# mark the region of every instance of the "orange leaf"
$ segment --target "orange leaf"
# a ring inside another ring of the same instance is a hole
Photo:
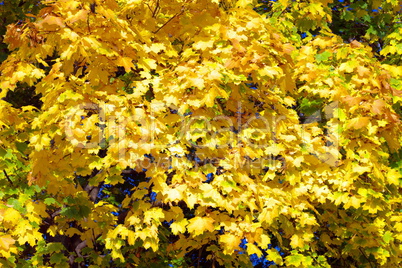
[[[362,98],[360,97],[347,96],[343,98],[343,101],[349,105],[350,106],[354,106],[359,104],[362,100]]]
[[[9,250],[10,246],[14,244],[15,242],[15,240],[9,235],[5,235],[0,237],[0,248],[1,248],[7,251]]]
[[[381,113],[383,109],[386,104],[382,99],[378,99],[374,101],[371,107],[371,111],[375,114],[379,114]]]
[[[38,23],[38,25],[40,28],[44,28],[46,24],[53,27],[56,26],[64,27],[64,24],[62,18],[54,16],[48,15],[42,21]]]

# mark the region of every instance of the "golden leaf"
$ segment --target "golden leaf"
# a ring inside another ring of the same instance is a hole
[[[213,232],[215,227],[214,228],[214,224],[215,220],[209,217],[198,217],[198,216],[189,220],[189,225],[188,223],[187,229],[189,232],[194,234],[195,236],[200,235],[206,231]]]
[[[6,250],[7,251],[9,250],[11,245],[14,245],[15,241],[11,236],[12,235],[2,235],[4,236],[0,236],[0,249]]]
[[[220,243],[224,244],[224,254],[232,254],[235,249],[239,249],[240,248],[239,246],[241,242],[241,238],[240,237],[233,234],[227,233],[229,234],[224,234],[220,236],[219,235],[219,239]]]
[[[303,237],[299,236],[298,234],[294,234],[291,238],[290,245],[294,248],[303,248],[304,246],[304,242]]]
[[[65,27],[64,26],[63,19],[60,17],[53,16],[51,15],[47,15],[43,20],[38,23],[39,28],[46,28],[46,30],[55,30],[55,26],[57,29],[57,26],[61,28]]]
[[[172,231],[172,233],[176,235],[180,233],[185,233],[186,231],[186,227],[188,224],[188,220],[186,219],[181,219],[183,220],[173,222],[170,227]]]
[[[261,251],[257,246],[251,243],[247,243],[247,252],[249,255],[256,254],[257,254],[258,257],[261,257],[263,253]]]
[[[380,99],[378,99],[374,101],[371,106],[371,111],[375,114],[381,114],[386,104],[384,100]]]
[[[398,185],[396,186],[400,185],[400,180],[402,179],[402,175],[397,170],[393,169],[389,169],[389,170],[386,177],[387,181],[391,184]]]
[[[347,126],[349,128],[360,129],[366,127],[368,125],[370,117],[357,117],[350,120]]]
[[[126,72],[130,72],[132,67],[134,70],[135,66],[133,63],[131,58],[127,57],[119,57],[116,62],[118,66],[120,66],[124,67],[124,68]]]

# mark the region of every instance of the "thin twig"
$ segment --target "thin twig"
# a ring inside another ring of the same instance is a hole
[[[13,183],[5,170],[3,170],[3,172],[6,178],[12,186],[14,186]]]
[[[171,21],[175,18],[181,15],[185,11],[184,7],[183,7],[180,13],[178,13],[173,16],[159,28],[155,31],[152,33],[156,34],[157,33]]]
[[[153,11],[148,3],[144,3],[146,4],[146,7],[147,5],[149,9],[152,13]]]
[[[160,4],[159,0],[156,1],[155,9],[153,11],[152,17],[155,18],[156,18],[156,16],[160,8],[159,2]]]
[[[205,245],[203,245],[199,250],[197,264],[197,268],[201,267],[200,266],[202,252],[204,248]]]
[[[91,35],[90,20],[89,22],[90,18],[89,13],[87,17],[87,23],[88,31]]]
[[[376,266],[373,266],[371,261],[369,259],[365,253],[362,249],[363,248],[359,247],[359,250],[368,261],[370,265],[370,267],[374,268]]]

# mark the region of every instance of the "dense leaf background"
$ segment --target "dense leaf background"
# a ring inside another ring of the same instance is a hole
[[[21,0],[0,2],[0,73],[0,265],[7,267],[370,267],[399,267],[402,256],[402,213],[401,206],[402,140],[401,131],[402,69],[400,62],[402,52],[401,2],[396,0],[343,1],[319,0],[298,1],[204,0],[192,1],[158,0],[147,1],[127,0],[37,1]]]

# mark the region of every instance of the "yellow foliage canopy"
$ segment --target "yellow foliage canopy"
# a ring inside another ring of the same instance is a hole
[[[350,260],[351,265],[361,262],[387,267],[400,265],[402,256],[401,197],[401,175],[394,161],[402,147],[401,116],[397,111],[402,99],[398,86],[402,75],[400,65],[381,63],[368,45],[357,41],[346,43],[327,26],[332,21],[330,1],[278,1],[272,4],[271,17],[255,12],[255,1],[228,1],[126,0],[88,1],[65,0],[61,1],[41,1],[46,6],[23,23],[9,25],[5,39],[11,52],[1,66],[0,137],[1,181],[8,185],[0,196],[0,264],[12,265],[15,260],[39,267],[83,263],[97,267],[124,267],[128,265],[190,265],[196,253],[205,257],[205,265],[252,266],[247,255],[266,256],[267,260],[289,267],[329,267],[330,260]],[[41,107],[9,105],[7,97],[21,89],[40,94]],[[307,30],[320,27],[320,34],[302,39],[293,29]],[[19,259],[19,255],[31,249],[33,256]],[[311,23],[308,29],[304,18],[308,13]],[[391,47],[382,54],[393,52]]]

